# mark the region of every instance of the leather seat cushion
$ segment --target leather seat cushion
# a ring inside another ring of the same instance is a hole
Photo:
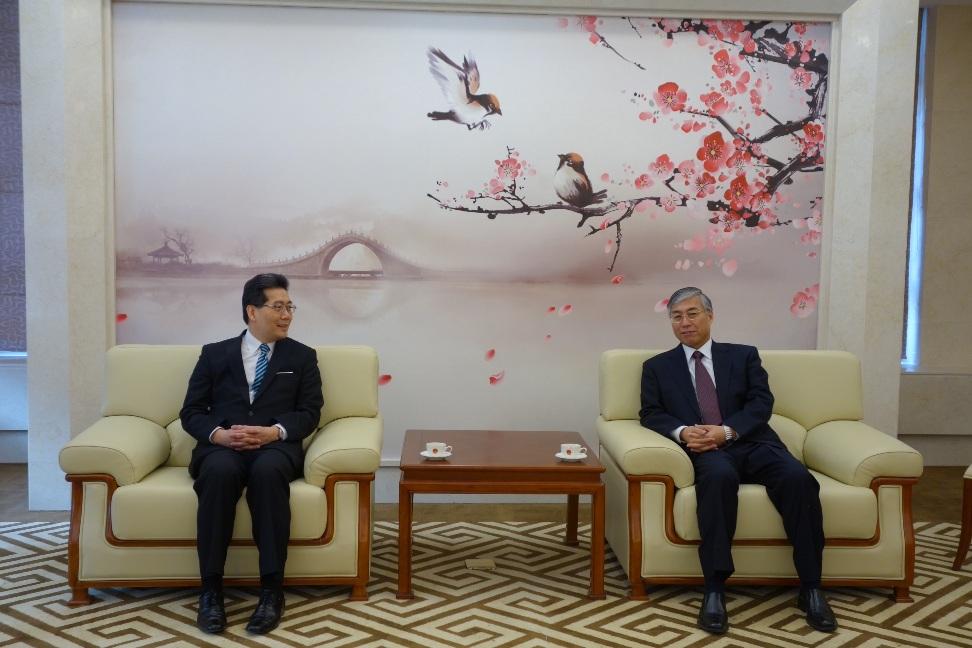
[[[820,498],[823,512],[824,532],[826,538],[869,539],[876,533],[878,515],[876,494],[869,488],[846,485],[811,469],[812,474],[820,485]],[[735,539],[787,539],[781,517],[767,495],[764,486],[753,484],[742,484],[739,488],[739,504]],[[695,485],[676,490],[674,504],[674,524],[678,536],[686,540],[700,540],[697,518]]]
[[[193,481],[184,467],[160,467],[135,484],[120,487],[115,490],[111,503],[111,526],[115,537],[130,540],[175,540],[194,539],[196,535],[197,496],[193,489]],[[308,540],[322,537],[326,528],[327,504],[324,490],[299,479],[290,483],[291,539]],[[245,491],[237,505],[233,539],[252,539],[250,516]]]

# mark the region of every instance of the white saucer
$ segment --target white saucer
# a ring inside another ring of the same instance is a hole
[[[559,459],[565,461],[581,461],[588,458],[588,454],[578,454],[568,455],[558,452],[554,455]]]
[[[424,451],[420,451],[420,455],[428,459],[444,459],[450,457],[452,453],[450,452],[443,452],[434,454],[427,450],[422,450]]]

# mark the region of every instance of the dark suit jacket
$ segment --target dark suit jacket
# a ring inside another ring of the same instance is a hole
[[[712,342],[712,351],[716,390],[723,422],[737,432],[739,441],[747,441],[782,444],[777,434],[768,424],[774,400],[768,385],[768,375],[762,366],[757,348],[745,345]],[[649,359],[643,364],[640,424],[667,436],[679,426],[700,424],[702,417],[683,348],[681,344],[674,348]]]
[[[279,449],[289,457],[298,474],[302,473],[303,450],[301,441],[316,429],[323,404],[322,383],[315,350],[287,337],[276,342],[263,383],[252,404],[249,400],[249,388],[242,361],[241,336],[203,346],[199,359],[190,378],[186,396],[180,415],[183,428],[197,440],[189,467],[190,476],[197,477],[200,461],[219,446],[210,443],[209,436],[216,427],[229,427],[235,424],[268,426],[279,423],[287,430],[287,441],[274,441],[262,447]]]

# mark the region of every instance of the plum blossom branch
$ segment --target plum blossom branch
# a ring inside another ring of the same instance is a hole
[[[680,113],[711,120],[722,128],[708,135],[697,154],[706,170],[722,182],[732,177],[722,199],[707,200],[707,209],[714,214],[709,222],[722,224],[727,232],[738,227],[768,227],[788,224],[793,221],[781,222],[774,213],[773,204],[781,200],[777,193],[781,186],[792,183],[793,174],[822,171],[823,129],[821,119],[824,114],[828,84],[828,58],[814,48],[812,39],[801,39],[806,30],[805,23],[788,23],[781,31],[765,21],[674,20],[660,19],[654,24],[669,40],[679,33],[694,32],[731,46],[714,52],[712,70],[721,82],[710,92],[701,95],[702,109],[687,105],[687,93],[672,80],[661,84],[653,95],[661,113]],[[792,69],[791,81],[808,95],[806,113],[785,122],[763,108],[760,81],[750,85],[751,74],[742,70],[740,62],[751,64],[755,61],[782,64]],[[724,115],[732,109],[731,98],[748,92],[756,116],[765,115],[772,123],[763,133],[752,134],[748,123],[745,128],[733,126]],[[798,147],[780,160],[765,154],[763,144],[790,137]],[[691,119],[681,125],[684,132],[692,132],[705,126]],[[704,183],[697,197],[713,193],[709,185]],[[756,170],[755,180],[746,176],[750,170]],[[732,139],[726,142],[723,131]],[[800,35],[791,39],[791,31]]]
[[[616,199],[600,204],[553,202],[536,203],[527,199],[526,184],[529,166],[511,146],[505,159],[496,161],[496,174],[478,191],[468,190],[464,197],[443,198],[427,193],[443,210],[484,215],[492,221],[501,215],[526,215],[565,212],[577,215],[577,228],[586,228],[584,238],[614,231],[614,252],[608,271],[613,271],[620,257],[624,222],[650,202],[671,212],[693,200],[705,200],[711,223],[721,225],[725,233],[741,227],[767,228],[803,224],[804,218],[779,220],[774,205],[785,199],[777,193],[782,186],[793,182],[794,173],[821,172],[823,161],[823,124],[828,84],[828,60],[809,39],[791,38],[791,31],[803,36],[807,27],[801,23],[789,23],[780,31],[767,21],[657,20],[655,24],[671,41],[677,33],[694,32],[726,46],[714,52],[712,70],[718,78],[718,87],[700,96],[703,107],[687,106],[687,94],[672,81],[662,84],[654,95],[655,114],[641,113],[641,119],[656,119],[658,114],[680,113],[718,124],[705,138],[695,157],[676,166],[663,154],[651,166],[651,173],[668,189],[669,194]],[[791,81],[808,94],[805,113],[787,121],[763,109],[761,79],[750,84],[750,68],[757,77],[757,62],[785,65],[792,70]],[[765,115],[770,125],[754,135],[748,122],[744,128],[730,123],[731,97],[748,94],[755,116]],[[602,21],[592,15],[578,18],[591,43],[606,48],[623,61],[646,71],[644,65],[623,55],[597,30]],[[762,145],[783,139],[795,143],[798,150],[774,158],[765,153]],[[686,134],[706,127],[700,121],[691,118],[680,126]],[[642,174],[633,184],[642,191],[653,184],[650,174]],[[640,40],[645,37],[634,20],[624,18]],[[679,175],[688,189],[681,191],[672,184]],[[718,190],[722,195],[706,199]]]
[[[572,213],[578,215],[577,228],[588,227],[585,237],[596,235],[611,228],[616,231],[616,245],[613,259],[607,271],[613,271],[619,256],[622,237],[621,223],[632,216],[640,204],[650,202],[669,211],[688,205],[689,196],[673,187],[671,183],[675,179],[677,171],[672,171],[670,166],[664,168],[671,172],[663,183],[673,194],[666,196],[641,196],[633,198],[614,200],[600,204],[581,206],[561,202],[535,203],[528,202],[522,194],[525,185],[524,172],[529,173],[532,167],[520,158],[515,148],[507,146],[507,158],[495,161],[497,175],[484,183],[485,190],[479,192],[469,191],[464,195],[465,203],[456,198],[445,200],[431,193],[425,194],[442,209],[450,211],[483,215],[492,221],[501,215],[517,215],[544,214],[557,211]],[[601,223],[597,226],[589,224],[590,219],[601,218]]]
[[[808,124],[820,118],[826,96],[827,78],[822,75],[811,92],[812,96],[808,103],[810,110],[806,116],[801,119],[782,123],[771,116],[769,117],[778,123],[762,135],[752,139],[752,143],[764,143],[781,136],[792,134],[801,130]]]
[[[595,35],[600,38],[599,44],[612,52],[621,59],[633,65],[639,69],[644,71],[647,69],[643,64],[628,58],[622,54],[612,45],[598,32],[592,32],[592,39]]]

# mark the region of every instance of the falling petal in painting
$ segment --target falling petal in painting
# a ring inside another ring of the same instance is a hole
[[[378,379],[378,385],[383,386],[389,384],[393,377],[389,374],[381,374]]]
[[[120,323],[125,321],[128,319],[128,315],[125,313],[117,313],[116,316],[116,323]]]
[[[560,316],[564,316],[569,314],[572,312],[573,308],[571,304],[564,304],[560,309],[559,314]]]
[[[722,264],[722,271],[724,275],[728,277],[732,277],[736,272],[738,268],[738,262],[734,259],[729,259]]]
[[[619,285],[623,283],[624,277],[623,275],[617,275],[613,277],[612,276],[611,283],[615,285]]]
[[[557,311],[557,307],[555,306],[550,306],[549,308],[548,306],[547,312],[548,314],[552,314],[556,312]]]
[[[804,291],[798,291],[793,297],[793,301],[790,308],[791,313],[794,317],[801,318],[805,318],[809,316],[815,311],[816,301],[816,297]]]
[[[489,385],[496,385],[503,381],[505,374],[505,370],[489,376]]]
[[[492,361],[496,354],[496,350],[494,348],[490,348],[492,349],[487,350],[484,357],[486,361]]]
[[[705,236],[701,234],[682,242],[682,248],[687,252],[695,252],[703,250],[706,246]]]
[[[544,341],[549,341],[552,339],[552,335],[550,334],[546,334],[544,338],[546,340]]]
[[[669,298],[664,298],[655,303],[654,310],[656,313],[665,312],[667,311],[668,301],[669,303]]]

